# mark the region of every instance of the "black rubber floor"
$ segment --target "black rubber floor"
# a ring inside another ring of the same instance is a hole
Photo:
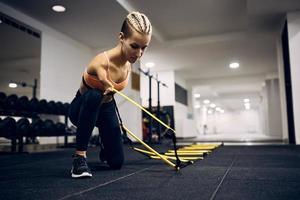
[[[124,167],[120,170],[110,170],[103,164],[98,163],[98,148],[90,148],[88,161],[93,173],[93,178],[76,180],[70,178],[70,173],[72,149],[64,149],[56,152],[14,155],[0,155],[0,199],[23,199],[73,199],[77,200],[88,199],[120,200],[125,199],[135,200],[160,199],[168,200],[173,199],[187,199],[191,200],[208,199],[263,199],[300,199],[300,146],[276,146],[221,146],[202,160],[197,161],[193,164],[177,172],[159,160],[151,160],[125,146],[126,160]]]

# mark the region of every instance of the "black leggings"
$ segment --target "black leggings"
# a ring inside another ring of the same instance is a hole
[[[77,126],[76,141],[76,150],[81,151],[86,151],[88,146],[89,139],[95,126],[98,127],[101,137],[105,151],[105,156],[107,160],[108,165],[113,168],[121,168],[124,161],[124,157],[122,141],[121,136],[121,131],[118,118],[116,113],[116,109],[115,105],[113,101],[106,103],[101,104],[103,97],[102,93],[98,90],[94,89],[90,89],[82,95],[78,91],[75,97],[71,103],[69,113],[69,117],[72,123]]]

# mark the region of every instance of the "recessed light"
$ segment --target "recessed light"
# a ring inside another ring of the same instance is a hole
[[[221,111],[221,108],[220,107],[216,107],[215,110],[217,111]]]
[[[12,88],[16,88],[17,86],[17,84],[15,83],[9,83],[9,87]]]
[[[215,108],[216,106],[217,105],[213,103],[211,104],[210,105],[211,108]]]
[[[194,94],[195,99],[196,98],[200,98],[201,95],[199,93],[195,93],[197,94]]]
[[[66,10],[66,8],[64,6],[60,5],[54,5],[53,7],[52,5],[52,10],[56,12],[65,12]]]
[[[211,102],[207,99],[202,102],[205,104],[209,104]]]
[[[245,104],[246,103],[249,103],[250,101],[251,100],[247,98],[243,100]]]
[[[250,103],[245,103],[244,105],[246,110],[249,110],[250,108]]]
[[[201,105],[198,104],[193,107],[196,109],[201,108]]]
[[[231,63],[230,63],[229,67],[233,69],[239,68],[239,63],[235,62]]]
[[[151,68],[155,66],[155,63],[151,62],[148,62],[144,65],[148,68]]]

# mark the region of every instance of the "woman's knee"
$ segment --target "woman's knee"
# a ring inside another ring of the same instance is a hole
[[[121,169],[123,165],[124,161],[124,157],[123,155],[121,156],[115,157],[111,159],[108,160],[107,163],[111,169]]]

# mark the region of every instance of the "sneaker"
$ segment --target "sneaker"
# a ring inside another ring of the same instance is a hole
[[[78,155],[74,155],[73,165],[71,170],[72,178],[90,177],[92,177],[91,171],[90,170],[87,164],[86,159],[85,157]]]

